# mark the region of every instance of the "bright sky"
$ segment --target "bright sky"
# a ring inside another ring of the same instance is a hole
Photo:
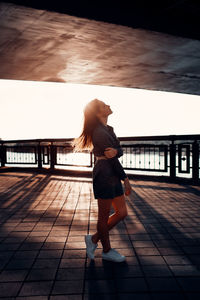
[[[200,96],[186,94],[155,91],[140,89],[105,86],[95,85],[47,82],[4,80],[0,80],[0,138],[9,140],[14,139],[55,138],[66,138],[78,136],[81,132],[83,116],[83,109],[87,102],[95,98],[102,100],[111,106],[113,114],[109,116],[108,124],[114,127],[115,132],[117,136],[169,135],[170,134],[200,134],[200,124],[199,120],[200,102]]]

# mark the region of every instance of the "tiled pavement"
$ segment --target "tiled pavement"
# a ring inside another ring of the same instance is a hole
[[[127,256],[126,262],[120,263],[105,262],[101,258],[101,243],[97,249],[95,261],[90,261],[86,256],[84,236],[87,232],[94,232],[96,227],[97,211],[97,203],[93,196],[90,178],[79,178],[56,175],[19,172],[10,172],[0,173],[0,225],[0,297],[8,299],[48,299],[52,300],[63,299],[77,300],[82,299],[123,299],[148,300],[183,299],[196,300],[200,298],[200,187],[181,184],[174,184],[152,181],[132,180],[133,194],[127,199],[128,216],[110,231],[111,245]]]

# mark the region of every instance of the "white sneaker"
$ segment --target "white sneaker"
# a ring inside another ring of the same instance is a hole
[[[121,262],[126,260],[124,259],[126,259],[124,255],[122,255],[113,248],[112,248],[106,253],[105,254],[102,250],[102,259],[103,259],[116,262]]]
[[[94,244],[92,241],[91,237],[93,236],[91,235],[87,234],[89,235],[85,235],[86,250],[87,254],[90,259],[94,259],[94,252],[96,249],[98,245],[99,244]]]

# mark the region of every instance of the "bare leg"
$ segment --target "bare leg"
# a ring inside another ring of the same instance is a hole
[[[112,205],[114,208],[115,212],[111,215],[108,218],[107,223],[107,227],[108,231],[114,227],[117,223],[127,216],[127,210],[126,206],[125,199],[124,195],[116,197],[113,199],[112,200]],[[92,235],[92,240],[95,244],[96,243],[99,241],[100,237],[99,231],[97,227],[97,231],[96,233]],[[107,199],[103,200],[106,201],[107,201]]]
[[[110,244],[109,235],[108,224],[107,226],[110,210],[112,202],[112,199],[98,199],[98,218],[97,227],[98,237],[101,241],[103,247],[103,251],[106,252],[108,252],[109,251],[111,247]]]

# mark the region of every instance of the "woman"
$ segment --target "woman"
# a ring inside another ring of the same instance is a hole
[[[131,186],[128,178],[123,168],[118,159],[123,153],[120,143],[115,134],[112,127],[107,124],[108,116],[113,113],[109,105],[107,105],[102,101],[95,99],[87,104],[84,110],[84,123],[82,132],[80,136],[73,140],[72,144],[74,148],[74,151],[80,151],[85,149],[92,150],[96,159],[92,174],[93,180],[93,189],[95,198],[98,202],[98,212],[97,231],[94,235],[85,235],[86,250],[89,258],[94,259],[94,251],[96,250],[98,241],[100,240],[103,248],[102,255],[103,259],[120,262],[125,260],[125,256],[122,255],[113,248],[111,248],[109,237],[109,230],[115,226],[118,222],[127,216],[127,211],[123,189],[121,181],[124,180],[125,194],[128,195],[131,193]],[[112,204],[115,211],[110,217],[109,215]]]

